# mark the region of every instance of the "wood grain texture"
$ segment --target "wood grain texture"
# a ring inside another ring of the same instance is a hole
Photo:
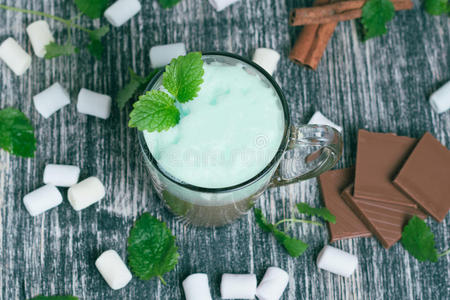
[[[424,13],[418,0],[413,10],[398,13],[389,26],[389,34],[363,43],[359,36],[359,23],[352,21],[339,24],[316,73],[296,65],[286,58],[300,28],[288,28],[288,12],[295,7],[310,6],[313,1],[275,0],[243,0],[218,13],[204,0],[184,0],[172,10],[162,10],[157,1],[142,1],[142,12],[122,27],[112,29],[106,38],[106,51],[103,61],[96,61],[84,51],[76,56],[45,60],[33,57],[32,68],[23,77],[16,77],[4,64],[0,64],[0,107],[13,106],[22,109],[36,127],[38,146],[35,159],[21,159],[0,150],[0,300],[25,299],[38,294],[73,294],[85,299],[183,299],[181,281],[192,272],[205,272],[209,274],[214,299],[219,299],[220,274],[255,272],[260,279],[268,266],[275,265],[287,270],[292,276],[282,299],[448,299],[450,295],[450,256],[442,257],[437,264],[416,262],[398,243],[387,252],[374,238],[337,241],[336,246],[359,256],[360,265],[355,275],[347,279],[316,269],[315,258],[329,237],[325,229],[304,225],[295,226],[294,233],[312,245],[303,256],[293,259],[268,235],[255,226],[252,213],[231,225],[216,229],[195,228],[180,224],[164,207],[153,191],[138,147],[136,131],[126,128],[130,106],[121,111],[114,107],[110,118],[106,121],[76,113],[75,105],[77,92],[83,87],[114,96],[128,78],[128,65],[142,75],[150,70],[149,49],[154,45],[184,41],[190,51],[225,50],[248,57],[256,47],[271,47],[283,54],[275,77],[285,92],[294,122],[306,123],[316,109],[344,127],[345,151],[338,167],[351,166],[355,160],[357,128],[419,137],[428,130],[445,145],[450,147],[450,113],[436,115],[429,106],[428,97],[432,91],[450,79],[450,22],[447,16],[432,17]],[[111,290],[94,267],[94,261],[102,251],[112,248],[125,258],[128,231],[136,217],[146,211],[164,220],[176,235],[181,257],[176,269],[165,276],[167,287],[156,280],[145,282],[134,278],[127,287],[118,291]],[[46,163],[78,164],[82,170],[81,179],[96,174],[107,186],[107,197],[98,204],[76,213],[65,199],[62,205],[38,217],[30,217],[21,201],[25,194],[42,185],[43,170]],[[289,216],[294,204],[301,201],[316,205],[322,203],[316,180],[307,181],[266,191],[256,205],[262,208],[271,220]],[[58,80],[71,93],[72,103],[46,120],[32,106],[32,96]],[[25,32],[26,25],[39,18],[0,10],[0,41],[12,35],[31,54],[31,46]],[[65,17],[74,17],[77,11],[71,1],[4,0],[0,3],[41,10]],[[428,219],[439,249],[448,248],[450,240],[449,217],[440,224]],[[63,42],[66,35],[63,25],[49,21],[57,41]],[[76,44],[86,43],[86,36],[78,31],[72,31]],[[107,23],[105,19],[93,22],[95,26]],[[85,17],[79,21],[85,25],[92,24]]]

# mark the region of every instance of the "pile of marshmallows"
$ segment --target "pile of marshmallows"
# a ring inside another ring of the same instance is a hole
[[[101,200],[105,195],[105,187],[97,177],[90,177],[78,183],[80,171],[80,167],[68,165],[49,164],[45,167],[43,179],[45,185],[31,192],[24,196],[23,201],[26,208],[30,215],[35,216],[43,213],[48,210],[62,204],[62,196],[57,187],[69,187],[67,195],[70,203],[74,210],[79,211]]]

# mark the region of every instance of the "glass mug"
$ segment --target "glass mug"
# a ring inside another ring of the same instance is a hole
[[[291,126],[289,110],[286,100],[279,86],[269,74],[256,64],[240,56],[224,52],[210,52],[202,54],[202,58],[205,63],[217,62],[228,65],[242,64],[246,71],[259,77],[267,86],[272,88],[278,98],[284,114],[284,132],[282,140],[277,152],[268,165],[261,171],[250,179],[230,187],[218,188],[205,188],[182,182],[164,170],[152,155],[147,145],[143,132],[139,131],[138,135],[145,162],[150,172],[152,182],[158,195],[172,212],[188,223],[200,226],[220,226],[229,223],[248,212],[252,207],[255,201],[267,188],[280,186],[315,177],[332,168],[340,158],[342,151],[342,138],[339,132],[330,126],[314,125]],[[162,71],[152,79],[146,90],[159,89],[162,84]]]

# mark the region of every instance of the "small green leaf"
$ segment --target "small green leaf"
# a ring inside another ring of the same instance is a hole
[[[277,229],[274,225],[269,223],[262,213],[261,209],[254,208],[255,215],[255,219],[257,223],[264,231],[272,233],[276,240],[283,245],[283,246],[292,257],[297,257],[304,253],[307,249],[309,245],[302,241],[291,237],[285,233]]]
[[[181,1],[182,0],[158,0],[158,1],[163,8],[171,8],[173,7]]]
[[[395,10],[394,6],[390,0],[368,0],[364,5],[362,9],[362,23],[364,27],[364,39],[367,40],[371,38],[385,34],[387,32],[386,23],[392,19],[395,14]]]
[[[102,57],[104,49],[103,45],[100,40],[91,39],[89,44],[87,46],[88,51],[95,57],[95,58],[100,60]]]
[[[0,147],[14,155],[25,157],[34,157],[34,153],[36,149],[36,140],[34,134],[34,130],[28,118],[19,110],[12,108],[6,108],[0,111]]]
[[[78,297],[72,296],[45,296],[39,295],[29,299],[32,300],[78,300]]]
[[[49,59],[61,56],[69,56],[79,52],[79,49],[74,46],[69,40],[65,44],[61,45],[58,44],[54,42],[51,42],[45,46],[46,51],[45,58]]]
[[[153,70],[146,77],[142,77],[138,75],[131,69],[129,69],[130,75],[130,80],[118,93],[116,98],[116,102],[119,108],[119,109],[123,109],[125,105],[135,94],[140,93],[145,89],[150,81],[159,71],[159,69]]]
[[[162,91],[154,90],[148,92],[144,95],[140,96],[138,101],[133,104],[134,108],[130,114],[130,118],[129,127],[136,127],[140,130],[146,130],[150,132],[167,130],[177,124],[180,119],[180,113],[174,103],[174,99]]]
[[[110,30],[109,26],[105,25],[101,27],[92,31],[89,35],[91,39],[101,40],[101,38],[105,36],[109,31]]]
[[[175,238],[165,224],[148,213],[144,213],[135,223],[128,238],[128,248],[127,246],[129,264],[133,273],[140,278],[147,281],[153,277],[159,277],[163,282],[162,275],[174,269],[178,261],[179,256],[177,252],[178,249],[175,243]]]
[[[316,216],[321,218],[331,223],[335,224],[336,222],[336,218],[326,207],[316,208],[312,207],[305,203],[298,203],[297,206],[298,210],[301,214],[305,214],[311,216]]]
[[[167,66],[163,75],[163,85],[179,102],[184,103],[190,101],[196,97],[201,85],[203,82],[202,78],[204,73],[202,56],[200,52],[192,52],[172,60],[170,64]]]
[[[403,229],[402,235],[401,242],[404,248],[413,256],[420,261],[426,261],[437,262],[438,256],[437,251],[435,247],[434,235],[424,221],[416,216],[414,216]]]
[[[75,0],[75,3],[78,9],[83,13],[89,17],[89,18],[94,19],[101,17],[103,13],[106,9],[108,5],[109,0]]]
[[[439,15],[450,12],[450,4],[449,0],[425,0],[425,10],[431,15]]]

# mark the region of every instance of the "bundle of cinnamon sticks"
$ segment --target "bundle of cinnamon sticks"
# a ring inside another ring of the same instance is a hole
[[[333,33],[338,22],[360,18],[362,14],[362,8],[367,0],[352,0],[336,2],[333,0],[315,0],[313,7],[305,8],[297,8],[292,11],[289,18],[289,24],[292,26],[304,26],[289,56],[291,60],[299,64],[307,66],[315,70],[326,48],[327,44]],[[392,0],[395,10],[408,10],[413,8],[413,2],[410,0]]]

